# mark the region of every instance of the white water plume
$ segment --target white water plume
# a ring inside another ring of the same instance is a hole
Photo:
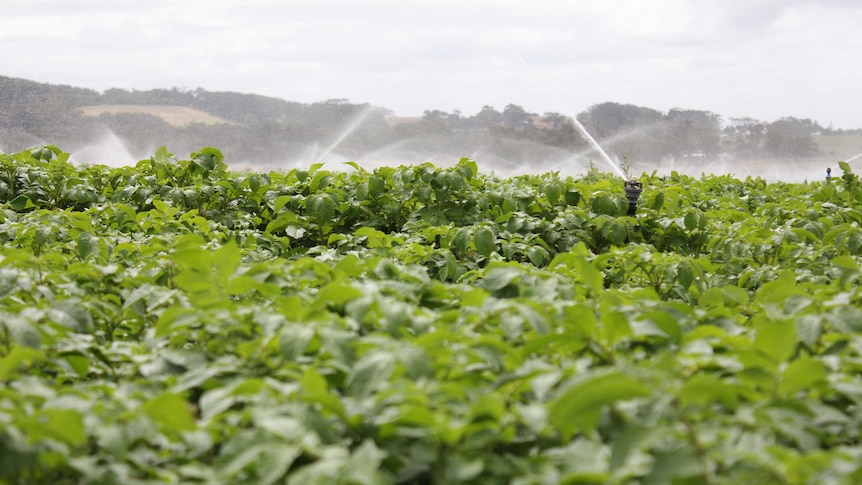
[[[859,153],[848,159],[844,160],[847,164],[848,163],[860,157],[862,157],[862,153]]]
[[[136,164],[142,157],[138,157],[132,154],[125,145],[124,141],[111,130],[106,127],[103,133],[95,142],[92,142],[70,153],[70,162],[77,164],[82,164],[95,165],[99,164],[114,167],[128,166]]]
[[[616,173],[624,179],[628,178],[626,173],[614,162],[601,146],[577,118],[573,115],[571,110],[567,107],[551,88],[536,73],[534,67],[519,53],[514,44],[505,31],[497,31],[513,54],[526,68],[528,74],[538,86],[542,87],[555,102],[562,108],[564,113],[573,121],[573,125],[586,140],[599,154],[604,162],[611,166]],[[489,25],[493,25],[482,10],[477,10],[484,23]]]
[[[324,161],[327,156],[356,130],[374,109],[372,106],[368,106],[363,109],[357,114],[353,118],[338,135],[333,142],[322,154],[319,158],[320,161]]]

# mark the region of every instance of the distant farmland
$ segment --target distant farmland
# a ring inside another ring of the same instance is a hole
[[[94,105],[79,108],[83,115],[95,117],[104,114],[137,113],[149,114],[161,118],[173,126],[185,126],[194,123],[202,123],[207,125],[211,125],[223,123],[229,123],[229,121],[199,110],[183,106],[163,105]]]
[[[813,138],[818,146],[821,154],[830,158],[839,157],[835,160],[848,159],[862,152],[862,134],[856,133],[849,133],[847,134],[830,134],[818,135]]]

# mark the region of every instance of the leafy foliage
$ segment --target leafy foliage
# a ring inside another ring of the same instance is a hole
[[[629,218],[621,182],[605,176],[579,180],[548,174],[501,179],[482,174],[470,159],[446,169],[426,165],[330,172],[321,166],[266,174],[229,172],[219,151],[208,147],[181,161],[163,149],[131,168],[74,167],[51,145],[0,158],[0,483],[749,483],[856,483],[862,478],[859,405],[862,401],[860,275],[862,206],[856,177],[844,163],[841,181],[800,185],[718,176],[661,178],[646,174],[639,213]]]

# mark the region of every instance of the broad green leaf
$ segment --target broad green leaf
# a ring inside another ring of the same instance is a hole
[[[368,179],[368,191],[370,196],[375,199],[379,198],[384,193],[385,189],[385,183],[381,178],[376,175],[371,175]]]
[[[47,409],[43,413],[47,418],[46,427],[50,430],[51,434],[66,443],[73,446],[79,446],[86,442],[87,438],[83,417],[79,412],[68,409]]]
[[[570,437],[575,431],[590,431],[597,425],[603,409],[607,406],[619,401],[649,396],[653,391],[648,384],[617,371],[613,371],[587,378],[570,387],[549,404],[549,419],[552,425],[562,433],[564,437]]]
[[[299,219],[295,213],[288,211],[284,211],[279,214],[277,218],[268,223],[265,230],[270,233],[277,233],[292,225],[296,225],[298,223]]]
[[[4,380],[14,372],[20,366],[24,364],[30,364],[44,360],[45,356],[40,350],[27,347],[14,346],[8,354],[0,358],[0,380]]]
[[[377,351],[367,355],[354,364],[347,378],[346,384],[353,394],[359,396],[366,396],[377,390],[384,388],[388,385],[389,379],[395,368],[395,358],[391,353]]]
[[[755,331],[754,348],[763,354],[769,357],[774,362],[779,363],[788,361],[795,353],[797,342],[797,337],[796,326],[792,320],[771,321],[762,319],[755,324]]]
[[[278,337],[278,347],[283,356],[289,360],[294,360],[305,352],[314,336],[314,330],[308,326],[300,325],[290,325],[282,328]]]
[[[521,270],[515,267],[507,266],[502,267],[496,267],[489,270],[488,271],[483,280],[482,285],[485,290],[492,291],[500,290],[516,281],[522,274]]]
[[[231,240],[215,251],[213,259],[213,265],[216,277],[222,284],[226,283],[231,276],[235,273],[240,264],[241,258],[241,252],[235,242]]]
[[[631,457],[637,452],[648,452],[653,443],[663,438],[667,434],[663,428],[633,424],[624,431],[614,440],[609,465],[610,469],[615,471],[623,468]]]
[[[470,239],[470,234],[467,228],[459,228],[454,231],[450,244],[450,248],[459,253],[464,253],[467,249]]]
[[[580,304],[571,306],[565,308],[566,321],[574,327],[581,334],[589,339],[598,340],[598,320],[593,309],[585,304]]]
[[[556,205],[560,199],[562,192],[562,188],[560,182],[552,182],[544,185],[544,193],[548,200],[552,205]]]
[[[9,202],[10,207],[15,211],[19,212],[36,207],[29,197],[23,194],[19,195]]]
[[[687,212],[684,218],[684,225],[685,229],[690,231],[696,229],[699,224],[699,214],[695,212]]]
[[[483,227],[475,230],[473,237],[477,252],[481,255],[487,258],[496,248],[496,238],[493,232],[487,228]]]
[[[714,403],[720,403],[728,409],[734,409],[738,401],[738,394],[736,388],[722,379],[715,375],[709,374],[699,374],[686,381],[677,394],[683,407],[694,405],[704,406],[708,406]]]
[[[677,449],[655,453],[655,460],[651,471],[642,483],[649,484],[696,483],[702,483],[706,470],[703,463],[694,450],[687,444]]]
[[[13,315],[0,315],[5,321],[0,321],[0,336],[6,331],[6,337],[19,345],[36,349],[40,348],[42,340],[38,330],[31,322],[23,318]]]
[[[621,312],[614,311],[612,312],[604,312],[601,316],[603,339],[608,345],[613,346],[630,337],[633,335],[632,329],[627,316]]]
[[[601,271],[594,266],[584,257],[579,257],[577,260],[577,268],[580,279],[591,289],[594,294],[597,294],[604,289],[604,277]]]
[[[314,194],[307,199],[307,211],[309,216],[315,218],[319,223],[332,222],[334,219],[337,207],[335,201],[327,194]]]
[[[191,413],[188,402],[177,394],[168,393],[164,393],[146,402],[143,406],[143,412],[151,419],[160,425],[168,429],[183,431],[191,431],[197,428],[194,418]]]
[[[445,461],[445,474],[444,483],[458,484],[461,483],[469,483],[476,479],[483,471],[485,466],[482,460],[478,458],[471,459],[459,454],[455,454]]]
[[[803,354],[787,366],[782,373],[778,389],[779,394],[786,397],[791,398],[799,391],[819,385],[827,385],[827,375],[825,366],[819,361],[813,359],[806,354]]]
[[[315,305],[320,306],[324,306],[328,304],[333,304],[340,305],[363,296],[363,292],[359,289],[351,285],[346,281],[338,280],[330,283],[320,289],[315,300]]]
[[[573,206],[577,206],[581,199],[581,194],[577,189],[573,188],[568,188],[565,193],[565,200],[568,205]]]
[[[246,448],[221,465],[218,469],[220,477],[234,479],[245,475],[242,470],[247,469],[247,473],[260,477],[253,483],[264,484],[270,484],[275,483],[285,475],[292,464],[303,453],[299,447],[288,444],[276,442],[260,443]]]
[[[381,470],[384,459],[389,455],[376,446],[373,440],[367,439],[354,450],[350,458],[340,472],[341,483],[352,483],[360,485],[376,485],[388,482]]]

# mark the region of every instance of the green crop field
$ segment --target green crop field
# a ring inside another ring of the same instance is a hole
[[[331,171],[321,166],[270,173],[230,172],[218,150],[208,147],[180,161],[164,150],[130,168],[74,167],[62,151],[50,145],[0,158],[0,484],[141,484],[145,483],[260,484],[545,484],[862,483],[862,272],[862,184],[845,162],[830,183],[789,184],[720,176],[644,176],[638,212],[629,217],[621,179],[597,172],[566,179],[552,173],[504,178],[487,175],[468,158],[447,169],[424,165]]]

